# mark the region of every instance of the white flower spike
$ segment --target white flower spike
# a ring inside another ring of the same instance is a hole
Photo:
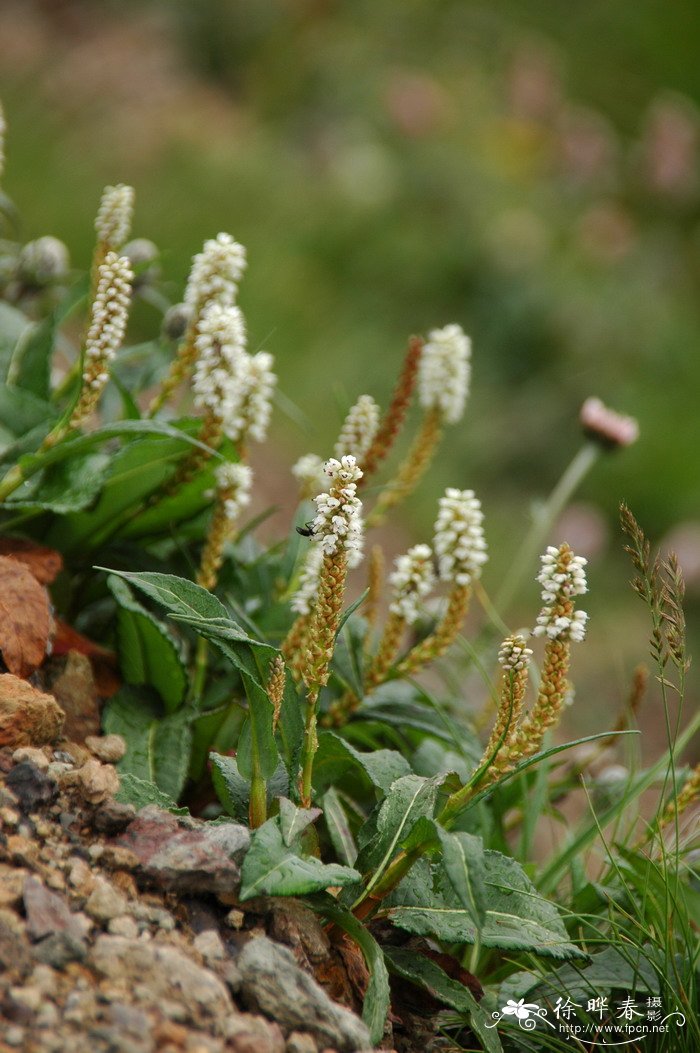
[[[448,488],[439,503],[439,511],[435,526],[434,548],[438,559],[439,578],[443,581],[451,582],[458,586],[467,586],[480,577],[482,568],[488,559],[487,548],[482,529],[483,517],[480,501],[476,498],[473,491]]]
[[[468,394],[470,374],[471,341],[458,324],[453,324],[430,332],[419,362],[418,375],[418,391],[420,403],[426,411],[437,410],[443,422],[453,425],[461,418]]]

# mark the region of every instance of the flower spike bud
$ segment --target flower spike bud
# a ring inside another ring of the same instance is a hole
[[[505,673],[514,672],[519,672],[528,668],[533,654],[532,649],[528,648],[524,638],[518,635],[506,637],[499,650],[498,661]]]
[[[522,636],[513,634],[504,640],[499,650],[498,659],[503,671],[502,675],[497,719],[477,768],[489,765],[483,776],[486,783],[492,782],[508,771],[513,765],[511,752],[517,737],[518,724],[521,716],[528,677],[529,664],[533,653]]]
[[[339,551],[346,551],[350,566],[355,566],[361,561],[363,542],[363,528],[360,499],[356,497],[357,485],[363,474],[354,455],[345,455],[339,460],[333,457],[325,463],[324,471],[331,479],[330,491],[319,495],[314,499],[317,507],[317,514],[313,521],[313,538],[319,542],[325,555],[332,555]]]
[[[219,233],[216,238],[207,240],[202,251],[194,256],[183,300],[196,311],[200,310],[205,303],[216,301],[223,306],[232,306],[236,300],[239,282],[247,265],[245,248],[228,233]]]
[[[91,322],[85,342],[82,389],[79,399],[68,424],[69,430],[79,427],[93,411],[109,378],[109,367],[122,343],[126,329],[133,275],[127,259],[109,251],[98,271],[97,291],[92,307]]]
[[[379,425],[379,407],[373,398],[369,395],[362,395],[350,410],[342,426],[334,451],[336,459],[348,454],[352,454],[360,464],[375,439]]]
[[[245,355],[240,364],[241,388],[238,404],[232,408],[230,419],[224,422],[225,433],[232,441],[245,444],[249,438],[261,443],[265,440],[271,414],[271,405],[272,395],[277,379],[273,371],[274,360],[272,354],[261,351],[253,355]]]
[[[323,488],[325,480],[322,458],[315,454],[306,454],[299,458],[290,471],[300,484],[300,494],[302,498],[309,498]]]
[[[242,383],[242,365],[246,344],[246,334],[243,316],[239,308],[233,306],[225,307],[213,301],[203,310],[198,323],[194,342],[197,352],[197,356],[192,385],[194,403],[200,409],[211,412],[223,422],[235,410],[240,400]]]
[[[435,526],[434,548],[438,558],[439,579],[461,586],[467,586],[480,577],[482,568],[488,559],[487,548],[483,533],[483,515],[480,502],[475,496],[473,491],[448,488],[439,503],[439,511]]]
[[[99,242],[105,251],[117,251],[123,246],[129,236],[133,214],[134,200],[134,189],[126,184],[118,184],[114,186],[108,186],[104,189],[95,222],[95,228]]]
[[[393,590],[390,612],[402,618],[406,625],[412,625],[418,618],[420,602],[431,592],[435,584],[435,577],[432,561],[432,551],[427,544],[419,544],[414,546],[406,553],[396,558],[394,571],[388,578]]]
[[[584,639],[588,615],[582,611],[575,611],[573,598],[587,592],[586,574],[584,568],[588,561],[583,557],[575,555],[566,543],[557,548],[550,545],[542,558],[542,567],[537,579],[542,586],[542,597],[544,604],[532,634],[536,636],[580,642]]]
[[[238,463],[224,463],[215,470],[215,507],[202,554],[197,583],[211,591],[216,587],[219,571],[223,562],[224,546],[231,535],[242,510],[249,504],[253,475],[251,467]]]
[[[589,397],[582,405],[579,416],[579,420],[585,435],[605,449],[612,450],[631,445],[639,438],[639,425],[635,418],[623,415],[605,406],[599,398]]]
[[[469,389],[471,342],[458,324],[452,324],[440,329],[432,330],[424,347],[418,370],[418,392],[421,405],[427,411],[435,409],[439,411],[443,423],[455,424],[462,416]]]

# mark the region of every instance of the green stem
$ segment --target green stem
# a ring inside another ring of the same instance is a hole
[[[262,825],[267,819],[267,788],[265,779],[262,773],[260,761],[260,749],[257,737],[255,722],[251,713],[250,720],[251,752],[251,786],[249,806],[249,824],[251,829],[255,829]]]
[[[542,549],[553,526],[577,489],[594,464],[601,452],[601,446],[592,442],[586,442],[575,456],[545,502],[533,517],[532,525],[496,598],[495,605],[500,611],[506,610],[518,594],[526,575],[534,571],[536,559]]]
[[[4,501],[11,493],[18,489],[25,480],[23,472],[19,465],[14,465],[0,481],[0,502]]]
[[[302,807],[311,807],[312,799],[312,781],[314,757],[318,745],[316,732],[317,714],[317,706],[320,689],[320,685],[314,685],[309,690],[307,698],[307,705],[304,736],[302,748],[302,771],[300,783],[300,795]]]
[[[196,704],[201,697],[205,685],[208,662],[208,642],[205,638],[200,636],[197,643],[191,689],[191,700]]]

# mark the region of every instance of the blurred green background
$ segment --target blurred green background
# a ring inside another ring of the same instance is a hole
[[[592,638],[600,660],[594,684],[607,699],[624,697],[631,667],[645,653],[646,614],[624,586],[629,574],[617,525],[617,504],[624,497],[654,540],[677,546],[688,578],[691,623],[697,627],[700,592],[700,154],[700,20],[692,0],[572,4],[561,0],[371,0],[141,0],[137,2],[5,1],[0,6],[0,92],[8,119],[6,189],[23,215],[23,239],[50,232],[65,240],[77,265],[88,264],[94,214],[104,183],[127,182],[137,187],[136,232],[161,244],[166,292],[177,301],[192,253],[219,230],[228,230],[248,246],[250,266],[240,293],[254,348],[265,346],[276,358],[282,391],[306,413],[306,423],[278,411],[270,446],[287,465],[303,452],[327,453],[346,408],[365,390],[386,402],[409,335],[457,320],[473,338],[473,384],[466,422],[451,431],[438,463],[405,512],[415,534],[428,531],[443,486],[472,486],[483,499],[492,557],[485,584],[495,592],[528,525],[532,502],[546,495],[580,445],[577,410],[590,394],[639,419],[642,437],[634,447],[604,459],[582,488],[564,529],[573,546],[591,557]],[[145,337],[160,323],[146,308],[137,317]],[[529,622],[538,597],[533,585],[521,614]],[[271,479],[280,470],[269,455]]]

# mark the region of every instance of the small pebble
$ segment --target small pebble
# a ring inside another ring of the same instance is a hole
[[[245,915],[243,911],[234,908],[229,911],[225,917],[225,922],[227,925],[235,930],[239,930],[242,928],[245,921]]]
[[[194,948],[207,960],[220,960],[226,957],[226,952],[218,932],[212,929],[208,929],[199,934],[193,941]]]
[[[26,746],[17,749],[13,752],[12,757],[13,761],[17,764],[26,761],[33,764],[42,771],[46,771],[49,766],[49,762],[48,758],[42,749]]]
[[[107,928],[110,934],[118,936],[122,936],[131,939],[136,939],[139,933],[139,928],[138,924],[134,918],[127,914],[123,914],[109,920]]]
[[[103,736],[87,736],[85,740],[85,744],[92,753],[101,761],[112,764],[117,762],[122,759],[126,752],[126,743],[122,736],[114,734]]]
[[[104,878],[96,876],[94,887],[85,905],[86,912],[98,921],[105,922],[124,914],[127,908],[126,899]]]
[[[5,1031],[4,1040],[7,1045],[15,1048],[19,1047],[23,1044],[24,1038],[24,1029],[16,1026],[12,1026]]]

